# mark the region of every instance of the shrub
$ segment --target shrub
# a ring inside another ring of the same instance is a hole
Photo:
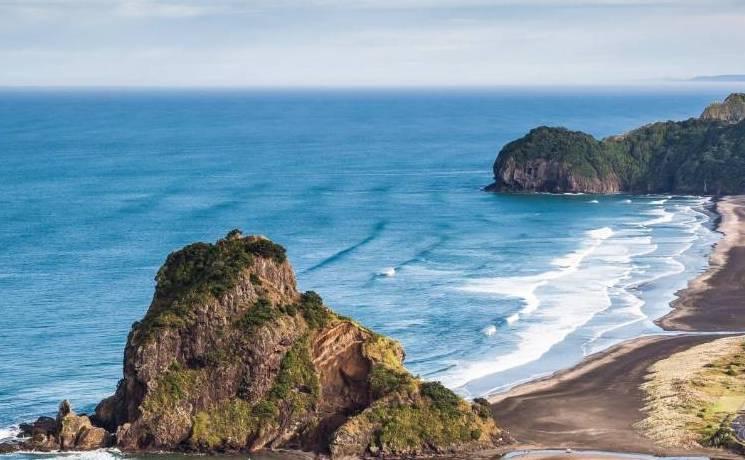
[[[301,295],[300,303],[298,309],[302,312],[303,316],[311,329],[319,329],[325,327],[333,317],[333,315],[323,304],[321,297],[313,291],[307,291]]]
[[[475,398],[473,401],[473,408],[475,413],[481,418],[486,419],[492,416],[491,408],[489,403],[486,399],[482,398]]]
[[[434,407],[442,411],[451,412],[458,409],[460,398],[453,392],[439,382],[423,382],[421,385],[421,391],[422,395],[430,399]]]
[[[255,331],[266,323],[277,318],[279,313],[266,298],[260,298],[253,306],[248,309],[240,319],[236,321],[235,326],[247,334],[253,333]]]
[[[375,365],[370,375],[369,381],[373,397],[377,399],[392,393],[401,393],[406,392],[411,389],[413,382],[411,375],[405,372],[398,372],[381,365]]]
[[[286,261],[286,251],[284,247],[264,238],[256,238],[249,240],[243,240],[247,251],[258,256],[272,259],[278,263],[282,263]]]

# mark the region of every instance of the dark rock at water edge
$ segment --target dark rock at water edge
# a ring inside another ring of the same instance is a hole
[[[94,426],[88,416],[84,414],[77,415],[72,409],[69,402],[65,400],[60,405],[56,418],[42,416],[32,423],[25,423],[20,425],[20,432],[17,439],[0,444],[0,453],[6,453],[21,450],[29,450],[46,452],[53,451],[78,450],[91,450],[109,447],[113,445],[114,437],[104,428]]]

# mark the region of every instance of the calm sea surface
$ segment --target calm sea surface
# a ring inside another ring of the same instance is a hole
[[[665,313],[674,292],[705,267],[710,245],[716,240],[704,199],[698,197],[497,195],[479,191],[491,178],[491,163],[502,145],[537,125],[560,125],[605,137],[656,120],[696,117],[709,101],[723,98],[732,88],[633,89],[352,91],[0,90],[0,422],[0,439],[21,421],[54,412],[60,399],[69,398],[78,410],[87,411],[113,391],[121,373],[123,347],[131,324],[143,315],[152,297],[154,274],[169,252],[195,240],[214,241],[233,228],[266,235],[287,247],[302,290],[316,290],[336,310],[404,343],[408,368],[426,379],[439,379],[464,395],[478,396],[577,362],[585,355],[630,337],[658,330],[651,321]]]

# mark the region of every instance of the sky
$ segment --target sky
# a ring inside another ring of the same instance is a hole
[[[272,0],[0,0],[0,86],[256,86],[260,87],[455,86],[631,84],[688,78],[698,75],[745,74],[745,0]]]

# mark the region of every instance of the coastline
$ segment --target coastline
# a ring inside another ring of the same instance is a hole
[[[654,322],[667,331],[712,331],[745,330],[745,317],[737,314],[745,307],[745,289],[739,281],[745,276],[745,196],[729,196],[717,201],[715,209],[721,220],[717,229],[724,235],[715,245],[709,259],[709,268],[702,274],[690,281],[686,289],[676,293],[677,298],[671,303],[672,311]]]
[[[509,451],[553,449],[583,449],[657,455],[701,455],[719,458],[742,458],[721,450],[669,448],[657,445],[634,427],[643,417],[644,395],[641,385],[647,381],[650,366],[675,354],[728,335],[720,332],[745,330],[745,318],[736,314],[745,306],[745,290],[738,281],[745,276],[745,225],[745,196],[728,196],[716,202],[714,210],[721,220],[717,228],[724,236],[713,248],[708,269],[690,281],[687,287],[676,294],[677,298],[671,303],[672,311],[655,322],[666,331],[678,331],[680,335],[662,335],[646,336],[626,341],[588,357],[575,366],[512,388],[506,392],[492,395],[488,398],[497,421],[508,430],[518,442]]]

